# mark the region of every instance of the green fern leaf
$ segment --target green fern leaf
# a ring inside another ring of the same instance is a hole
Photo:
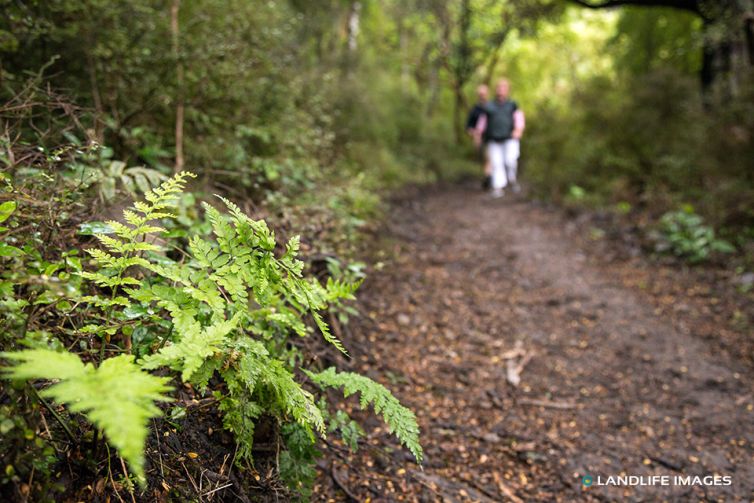
[[[201,203],[209,220],[221,251],[230,254],[234,254],[237,244],[235,231],[228,221],[226,217],[215,208],[207,203]]]
[[[344,396],[347,397],[355,393],[360,393],[360,405],[364,410],[370,403],[377,414],[381,414],[387,425],[400,441],[414,456],[418,463],[422,463],[423,453],[419,440],[419,428],[415,416],[411,410],[401,405],[388,389],[366,377],[358,374],[347,372],[339,373],[332,367],[320,373],[304,371],[314,382],[322,388],[343,388]]]
[[[330,343],[334,346],[345,355],[349,355],[347,351],[339,339],[333,335],[330,331],[329,326],[325,323],[320,314],[316,311],[312,311],[312,316],[323,337],[326,341]]]
[[[351,300],[355,300],[355,293],[362,284],[363,280],[361,280],[351,283],[344,281],[335,280],[331,277],[329,277],[326,285],[327,299],[330,302],[341,299]]]
[[[142,485],[145,483],[143,449],[149,431],[148,426],[149,419],[161,415],[161,411],[153,402],[171,400],[163,394],[170,390],[167,384],[168,379],[156,377],[142,371],[133,362],[133,355],[123,355],[107,359],[97,368],[83,363],[75,354],[40,349],[1,354],[13,364],[2,371],[5,376],[14,379],[47,379],[60,381],[42,391],[41,395],[68,406],[71,411],[83,413],[87,419],[104,432],[108,440],[128,463]]]
[[[309,431],[315,430],[321,435],[325,435],[325,426],[321,411],[316,405],[313,395],[296,382],[292,373],[286,369],[281,361],[269,357],[268,353],[263,344],[257,341],[243,340],[236,343],[233,347],[242,354],[236,368],[225,370],[222,375],[230,387],[234,381],[238,385],[242,383],[246,392],[271,398],[265,402],[274,404],[280,416],[289,415]],[[231,391],[236,395],[240,395],[241,388]]]
[[[264,220],[254,220],[248,217],[239,207],[229,200],[219,195],[217,197],[223,201],[233,217],[232,219],[237,233],[242,242],[253,247],[259,247],[266,251],[270,251],[274,250],[276,244],[274,232],[271,231]]]
[[[112,288],[119,286],[132,285],[138,285],[141,283],[134,278],[126,276],[127,277],[107,276],[101,273],[81,272],[80,276],[93,282],[100,286]]]
[[[123,242],[106,235],[100,234],[96,234],[95,237],[110,250],[122,254],[131,252],[152,251],[159,251],[160,248],[151,243],[142,241],[134,242]]]
[[[186,311],[181,311],[179,316],[174,319],[175,327],[180,336],[178,343],[170,343],[161,349],[158,353],[146,356],[141,362],[142,367],[146,369],[155,369],[162,366],[167,366],[174,370],[181,371],[183,381],[189,381],[194,373],[202,366],[207,359],[219,351],[229,333],[237,327],[241,317],[239,312],[232,319],[219,321],[203,329],[193,316],[186,316]]]
[[[84,302],[100,308],[108,308],[113,306],[117,306],[128,307],[131,305],[130,301],[126,298],[122,296],[117,296],[113,298],[106,298],[99,296],[85,296],[78,299],[82,302]]]

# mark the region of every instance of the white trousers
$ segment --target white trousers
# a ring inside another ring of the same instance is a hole
[[[492,174],[492,182],[491,184],[493,189],[501,189],[505,187],[510,183],[516,183],[517,168],[520,151],[520,144],[518,139],[509,139],[502,142],[489,141],[487,150],[491,166]]]

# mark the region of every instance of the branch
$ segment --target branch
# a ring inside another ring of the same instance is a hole
[[[566,0],[570,2],[589,9],[598,9],[609,8],[633,5],[634,6],[657,7],[665,7],[688,11],[703,17],[698,0],[602,0],[596,3],[588,0]]]

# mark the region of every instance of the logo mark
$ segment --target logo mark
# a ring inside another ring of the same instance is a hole
[[[590,475],[584,475],[582,478],[582,485],[586,487],[588,487],[592,485],[594,480],[592,479],[594,478]]]

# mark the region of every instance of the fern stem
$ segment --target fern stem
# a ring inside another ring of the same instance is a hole
[[[168,333],[162,340],[158,349],[158,351],[163,348],[166,343],[169,339],[172,334],[174,326],[175,325],[171,323],[171,325]]]
[[[105,338],[107,334],[104,334],[101,338],[101,344],[99,354],[99,364],[103,363],[104,358],[105,350],[107,342]]]
[[[53,416],[59,424],[60,424],[71,441],[75,444],[76,440],[69,426],[59,414],[52,407],[39,393],[33,385],[29,385],[34,395],[40,402]]]

